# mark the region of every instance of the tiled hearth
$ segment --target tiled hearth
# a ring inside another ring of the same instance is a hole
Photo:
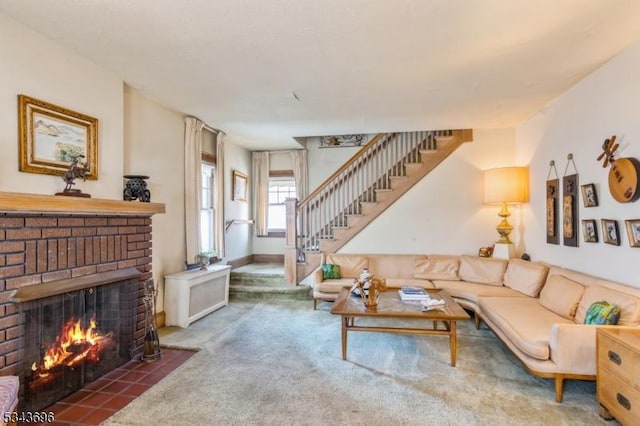
[[[133,360],[116,369],[55,404],[41,411],[52,412],[55,422],[46,425],[98,425],[121,409],[189,359],[195,352],[187,350],[171,349],[163,349],[162,357],[158,360],[149,363]]]

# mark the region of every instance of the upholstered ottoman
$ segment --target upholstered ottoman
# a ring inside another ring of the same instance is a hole
[[[14,411],[18,403],[19,381],[18,376],[0,376],[0,424],[4,425],[9,424],[15,424],[15,422],[4,422],[10,419],[9,413]]]

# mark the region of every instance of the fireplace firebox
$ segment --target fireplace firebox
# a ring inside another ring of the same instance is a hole
[[[23,409],[28,410],[39,410],[63,398],[130,360],[135,339],[138,277],[139,273],[134,267],[85,277],[55,281],[37,286],[30,286],[19,289],[12,299],[18,303],[24,329],[25,346],[22,351],[21,381],[24,385]]]

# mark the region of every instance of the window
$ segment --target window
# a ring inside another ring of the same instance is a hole
[[[270,235],[284,237],[284,233],[286,226],[286,209],[285,202],[287,198],[295,198],[296,194],[295,179],[291,176],[269,177],[268,216],[268,221],[267,225]],[[276,233],[281,235],[272,234],[272,230]]]
[[[214,249],[215,241],[214,237],[215,227],[215,166],[211,164],[202,163],[201,191],[200,236],[200,251],[208,251]]]

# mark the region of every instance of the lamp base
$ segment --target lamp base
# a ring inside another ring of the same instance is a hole
[[[516,257],[515,252],[515,248],[514,244],[510,243],[494,243],[493,257],[496,258],[508,259]]]

